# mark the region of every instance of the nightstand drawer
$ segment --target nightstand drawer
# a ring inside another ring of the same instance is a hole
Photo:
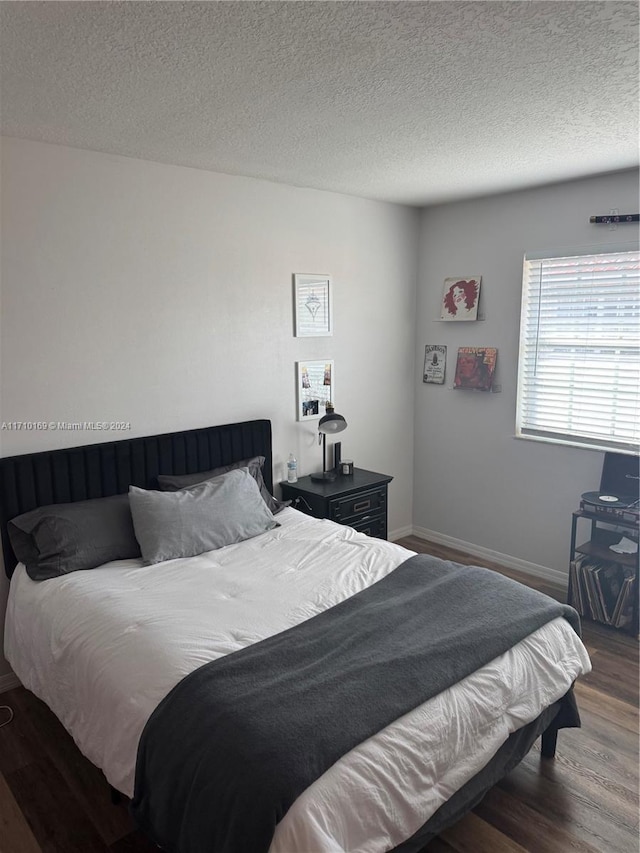
[[[386,497],[387,489],[386,485],[381,487],[339,499],[335,499],[330,502],[330,519],[355,526],[359,519],[380,513],[386,513]]]
[[[387,526],[386,513],[384,513],[361,519],[347,525],[352,527],[356,530],[374,538],[387,539]]]

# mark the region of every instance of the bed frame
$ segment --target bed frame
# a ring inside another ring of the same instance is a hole
[[[104,497],[127,492],[130,483],[145,488],[156,488],[158,474],[183,474],[206,470],[258,455],[266,457],[263,474],[268,490],[273,491],[272,468],[271,423],[267,419],[246,422],[22,455],[0,459],[0,531],[6,574],[11,577],[17,561],[8,538],[7,523],[11,518],[40,506]],[[419,853],[426,843],[473,808],[490,788],[521,761],[538,737],[542,734],[542,756],[554,757],[558,728],[580,724],[572,690],[565,697],[544,710],[537,719],[513,733],[486,766],[442,806],[418,832],[395,849],[392,853]],[[112,789],[114,801],[119,795]]]
[[[14,517],[40,506],[98,498],[127,493],[130,484],[145,488],[157,488],[157,474],[184,474],[207,470],[259,455],[266,457],[262,475],[269,491],[273,492],[271,423],[266,419],[245,422],[55,450],[22,455],[0,459],[0,534],[6,574],[10,578],[17,563],[7,532],[7,522]]]

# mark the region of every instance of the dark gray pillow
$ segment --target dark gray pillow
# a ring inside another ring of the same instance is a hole
[[[290,501],[280,501],[271,495],[264,481],[262,471],[265,461],[265,456],[258,456],[236,462],[207,471],[181,475],[158,475],[157,479],[161,491],[174,491],[197,484],[239,468],[248,468],[251,475],[257,482],[261,494],[267,506],[274,515],[290,504]]]
[[[246,468],[235,470],[184,489],[171,492],[145,490],[130,485],[129,498],[135,532],[145,561],[150,564],[176,558],[193,556],[254,537],[278,525],[262,498],[256,482]]]
[[[112,560],[138,558],[142,555],[136,539],[127,494],[110,497],[40,507],[10,520],[8,524],[8,532],[12,547],[19,561],[25,564],[29,576],[34,580],[44,580],[75,571],[94,568]]]

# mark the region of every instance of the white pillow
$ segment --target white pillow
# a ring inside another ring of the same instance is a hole
[[[246,468],[241,468],[187,488],[173,492],[146,490],[133,486],[129,486],[129,500],[135,533],[144,561],[149,564],[176,558],[193,556],[256,536],[278,525],[263,499],[255,480]]]

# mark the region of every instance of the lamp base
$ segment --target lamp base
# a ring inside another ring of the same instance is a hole
[[[310,480],[317,482],[332,482],[336,480],[337,476],[336,471],[327,471],[323,472],[312,473],[310,476]]]

